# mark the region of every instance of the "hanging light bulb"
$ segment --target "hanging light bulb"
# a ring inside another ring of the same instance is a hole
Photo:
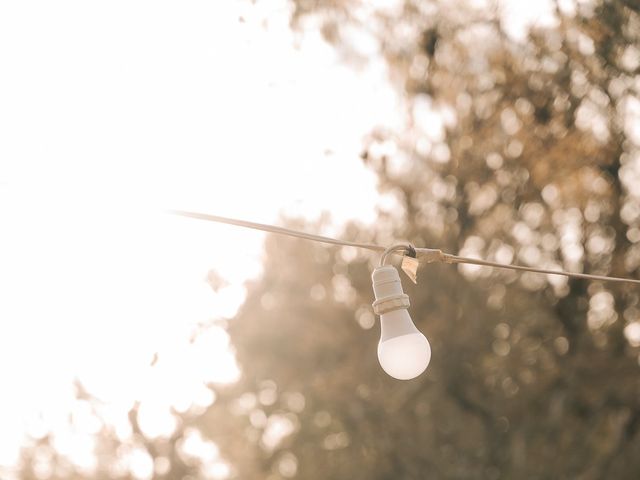
[[[376,300],[373,304],[374,312],[380,316],[381,330],[381,337],[378,346],[378,356],[379,362],[385,372],[396,379],[405,380],[415,378],[425,371],[430,361],[431,351],[430,344],[424,335],[415,327],[407,310],[410,304],[408,295],[404,294],[398,272],[394,266],[384,266],[384,255],[380,267],[376,268],[372,275],[374,293]]]

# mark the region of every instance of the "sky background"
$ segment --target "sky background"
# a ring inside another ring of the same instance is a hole
[[[276,222],[281,214],[315,218],[330,211],[334,233],[349,218],[368,224],[375,220],[376,207],[389,208],[389,200],[378,197],[375,178],[359,160],[363,137],[375,126],[400,126],[403,102],[388,83],[382,59],[375,57],[358,71],[340,63],[333,49],[314,31],[298,37],[289,30],[289,5],[286,1],[250,2],[195,1],[186,3],[160,1],[64,2],[25,1],[0,4],[0,175],[0,383],[3,394],[0,412],[0,465],[10,465],[16,460],[23,433],[57,432],[56,445],[79,465],[92,466],[88,437],[64,429],[74,401],[73,379],[79,378],[95,395],[108,402],[112,421],[126,431],[126,413],[134,400],[142,401],[141,425],[152,436],[172,431],[168,406],[184,409],[213,402],[206,381],[232,382],[239,375],[223,329],[213,329],[194,344],[188,342],[196,326],[213,318],[231,317],[244,299],[243,282],[261,272],[262,233],[165,215],[164,208],[193,210],[263,222]],[[519,36],[528,22],[549,22],[544,3],[524,8],[513,0],[506,8],[511,34]],[[205,281],[209,269],[215,269],[229,284],[215,294]],[[81,412],[73,412],[85,431],[91,433],[91,419]]]
[[[163,208],[181,208],[274,223],[281,213],[315,218],[327,210],[338,225],[349,218],[372,222],[376,204],[375,179],[359,161],[360,138],[376,124],[392,122],[396,100],[380,63],[358,73],[338,64],[333,50],[316,35],[307,35],[297,49],[287,23],[289,14],[285,2],[269,2],[268,11],[242,2],[193,2],[37,3],[10,3],[0,13],[0,62],[10,74],[0,79],[0,218],[5,234],[0,237],[0,380],[3,396],[0,412],[0,464],[15,462],[21,432],[62,428],[73,399],[72,380],[77,377],[99,397],[115,405],[121,419],[133,400],[148,400],[147,430],[171,430],[168,405],[187,405],[200,395],[209,401],[202,382],[234,380],[238,373],[222,330],[214,330],[194,347],[187,343],[196,326],[212,318],[232,316],[244,297],[243,281],[259,274],[263,234],[165,215]],[[215,295],[206,282],[208,269],[214,269],[230,284]],[[86,438],[64,438],[62,448],[77,453]],[[157,351],[160,360],[154,369],[148,367]]]

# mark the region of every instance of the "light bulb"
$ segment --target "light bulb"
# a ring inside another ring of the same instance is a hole
[[[375,313],[380,314],[381,336],[378,348],[378,358],[381,366],[387,374],[397,379],[406,380],[419,376],[428,366],[431,356],[431,348],[425,336],[415,327],[407,310],[409,306],[409,298],[403,291],[398,272],[394,266],[382,266],[375,269],[372,275],[373,287],[376,299],[373,305]]]

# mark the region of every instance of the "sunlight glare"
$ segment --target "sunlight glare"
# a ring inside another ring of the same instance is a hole
[[[265,222],[277,222],[280,214],[299,215],[312,219],[331,211],[334,229],[352,217],[363,223],[375,220],[376,178],[359,160],[362,137],[376,125],[400,122],[396,95],[388,83],[382,58],[357,73],[339,63],[334,50],[317,34],[306,35],[297,48],[288,25],[288,2],[258,4],[197,1],[182,5],[164,1],[92,3],[34,1],[0,5],[0,45],[16,45],[20,48],[0,48],[0,61],[11,74],[0,77],[0,158],[0,219],[5,233],[0,237],[0,319],[0,357],[4,407],[0,413],[0,465],[14,464],[25,432],[38,437],[55,431],[61,449],[71,452],[81,441],[68,431],[67,414],[75,408],[75,379],[102,403],[99,411],[121,439],[132,435],[125,416],[135,402],[141,402],[141,424],[149,437],[168,435],[175,426],[168,410],[202,409],[216,400],[207,384],[234,382],[240,375],[226,331],[208,326],[192,344],[193,332],[216,320],[232,318],[245,297],[244,281],[260,274],[264,234],[164,215],[163,208],[189,209]],[[154,468],[145,452],[131,451],[126,466],[138,478],[149,478]],[[215,293],[205,281],[211,268],[228,284]],[[83,468],[90,468],[86,444],[71,461]],[[263,28],[261,19],[268,15],[268,26]]]

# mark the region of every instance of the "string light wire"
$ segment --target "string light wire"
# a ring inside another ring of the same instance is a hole
[[[452,264],[470,264],[482,266],[552,275],[559,275],[576,278],[609,282],[640,284],[640,280],[635,279],[606,276],[536,268],[518,265],[499,263],[445,253],[438,249],[414,247],[410,244],[399,244],[388,248],[373,244],[347,241],[276,226],[203,213],[178,210],[170,210],[166,213],[174,215],[208,221],[242,227],[324,243],[342,246],[349,246],[383,253],[381,265],[389,254],[401,252],[405,255],[414,256],[425,263],[441,262]]]

